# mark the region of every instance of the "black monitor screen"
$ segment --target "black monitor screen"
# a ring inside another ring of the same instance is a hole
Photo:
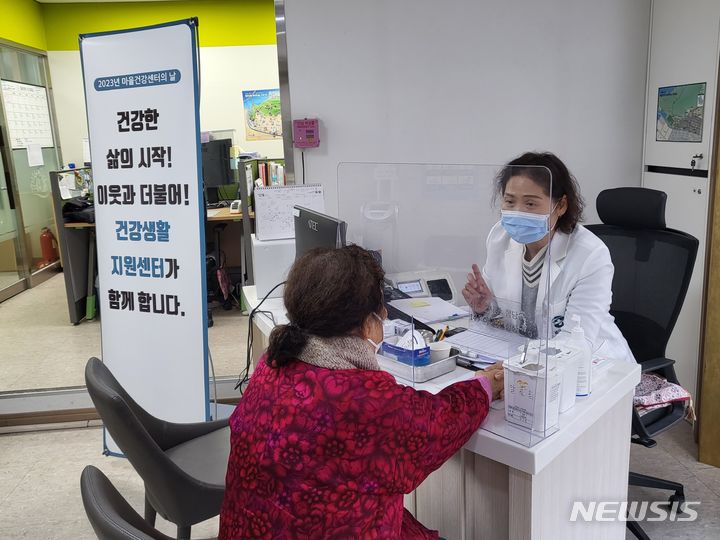
[[[345,246],[346,242],[346,232],[347,226],[345,222],[327,215],[299,206],[294,206],[295,247],[297,259],[310,250],[318,247],[337,248]]]
[[[233,182],[230,165],[230,150],[232,143],[232,139],[222,139],[202,143],[202,166],[203,180],[206,187],[219,186],[232,183]]]

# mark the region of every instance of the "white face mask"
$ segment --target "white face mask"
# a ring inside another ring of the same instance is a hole
[[[381,346],[382,342],[378,343],[369,338],[365,338],[373,347],[374,352],[376,355]],[[379,317],[376,313],[373,312],[372,315],[376,318],[377,318],[381,325],[382,326],[384,327],[384,323],[383,319]]]

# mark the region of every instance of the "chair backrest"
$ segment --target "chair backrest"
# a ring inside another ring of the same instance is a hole
[[[163,426],[168,424],[149,414],[131,398],[106,366],[98,358],[90,358],[86,366],[85,375],[87,390],[103,422],[104,426],[145,483],[146,493],[156,510],[163,516],[181,514],[183,506],[184,483],[191,484],[195,482],[165,455],[164,450],[168,448],[163,442]]]
[[[139,515],[135,511],[120,494],[105,475],[98,469],[92,466],[88,466],[82,471],[80,484],[83,504],[88,518],[98,538],[105,540],[172,540],[167,536],[161,533],[152,527]]]
[[[615,269],[612,288],[613,296],[611,312],[638,362],[664,357],[667,344],[683,304],[692,274],[699,243],[696,238],[686,233],[667,228],[665,224],[666,193],[644,188],[616,188],[602,191],[597,198],[597,211],[604,224],[586,226],[607,244]]]

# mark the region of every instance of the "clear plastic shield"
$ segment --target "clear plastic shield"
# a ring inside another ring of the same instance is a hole
[[[348,223],[347,240],[375,252],[386,273],[385,301],[389,311],[385,342],[381,348],[381,366],[405,384],[435,392],[455,382],[473,378],[483,369],[501,361],[504,375],[504,399],[495,401],[482,429],[530,447],[557,430],[563,366],[551,360],[559,344],[553,339],[564,314],[553,314],[550,290],[557,271],[552,259],[553,229],[564,206],[553,198],[551,171],[539,166],[506,167],[498,165],[343,163],[338,166],[338,216]]]

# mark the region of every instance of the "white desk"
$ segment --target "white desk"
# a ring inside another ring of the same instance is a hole
[[[462,450],[426,479],[414,494],[406,497],[406,505],[425,526],[439,530],[441,535],[449,540],[464,539],[584,539],[625,539],[624,522],[569,522],[573,501],[626,501],[627,496],[632,397],[640,376],[640,366],[616,362],[595,385],[591,396],[579,399],[574,407],[560,416],[560,428],[558,432],[528,448],[498,434],[515,428],[505,422],[503,410],[491,409],[487,419]],[[460,367],[453,372],[414,387],[435,393],[454,382],[471,378],[473,373]],[[258,345],[272,330],[272,320],[264,315],[256,315],[253,331]],[[277,320],[285,315],[281,299],[267,300],[262,308],[272,312]],[[253,287],[244,287],[243,294],[250,308],[256,307],[258,300]]]

